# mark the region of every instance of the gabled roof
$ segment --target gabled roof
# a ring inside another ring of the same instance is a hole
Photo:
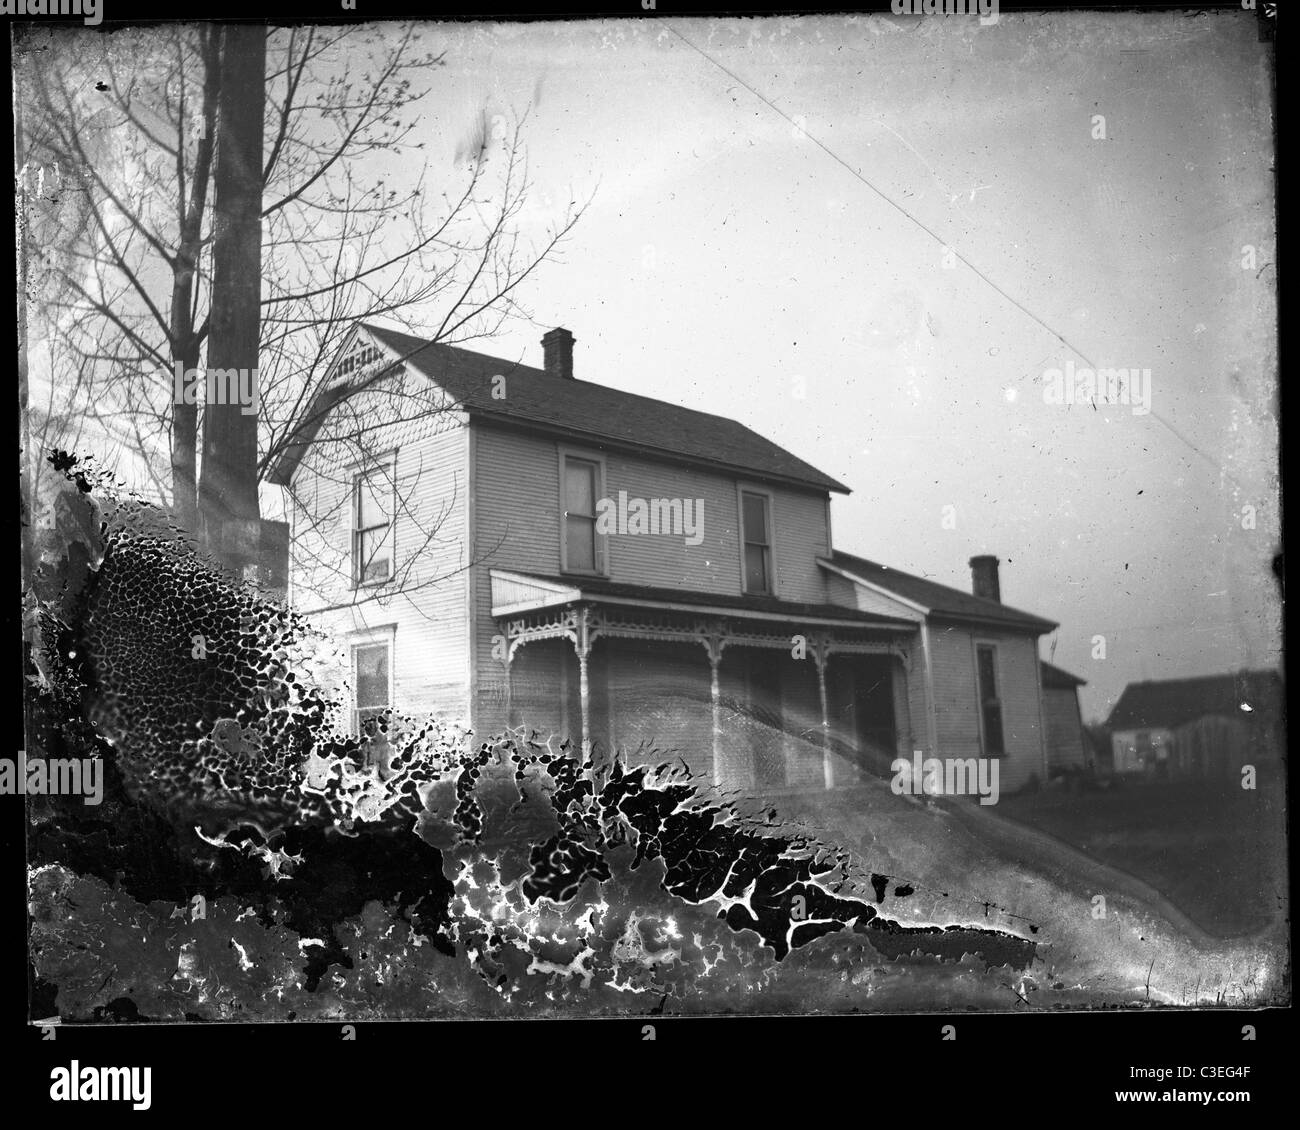
[[[1042,684],[1045,689],[1074,689],[1080,686],[1086,685],[1086,681],[1065,670],[1045,661],[1040,661],[1042,676]]]
[[[360,329],[410,367],[446,391],[457,406],[483,420],[661,457],[665,456],[756,478],[847,494],[850,489],[736,421],[587,381],[551,376],[543,370],[458,347],[437,343],[367,323],[358,323]],[[302,427],[275,467],[273,481],[287,484],[315,432]],[[505,376],[507,396],[494,399],[494,377]],[[345,340],[346,349],[355,334]]]
[[[1233,717],[1248,721],[1276,721],[1282,717],[1283,690],[1280,673],[1270,670],[1258,670],[1184,679],[1131,683],[1125,689],[1107,719],[1106,726],[1111,730],[1174,728],[1207,715]],[[1244,711],[1243,703],[1251,708]]]
[[[852,578],[897,597],[931,617],[988,624],[1038,634],[1049,632],[1058,627],[1057,623],[988,599],[982,598],[836,549],[829,559],[820,559],[821,563],[832,566]]]

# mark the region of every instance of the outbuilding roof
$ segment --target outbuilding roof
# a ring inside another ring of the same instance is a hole
[[[1113,731],[1160,728],[1172,729],[1199,718],[1210,715],[1240,718],[1247,721],[1280,719],[1284,699],[1281,677],[1278,672],[1270,670],[1245,670],[1234,673],[1181,679],[1130,683],[1124,690],[1107,719],[1106,726]]]

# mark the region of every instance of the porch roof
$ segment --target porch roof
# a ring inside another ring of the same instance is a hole
[[[564,577],[526,574],[490,568],[493,618],[498,618],[546,608],[557,608],[580,603],[706,614],[742,619],[910,633],[918,631],[917,623],[908,619],[877,615],[839,605],[795,602],[768,597],[718,594],[690,590],[616,583],[597,577]]]

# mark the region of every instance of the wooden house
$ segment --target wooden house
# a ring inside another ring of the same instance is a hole
[[[831,497],[849,488],[737,422],[575,377],[572,334],[559,328],[544,335],[541,369],[361,323],[347,336],[320,396],[304,409],[274,465],[273,478],[293,496],[291,601],[347,647],[354,726],[389,707],[454,717],[484,735],[511,724],[569,736],[600,756],[633,756],[645,745],[673,751],[724,786],[760,792],[842,787],[920,748],[928,757],[999,757],[1004,792],[1046,775],[1049,756],[1037,638],[1056,624],[1000,603],[996,557],[972,558],[976,593],[969,594],[836,550],[831,538]],[[365,433],[365,455],[354,459],[355,438]]]

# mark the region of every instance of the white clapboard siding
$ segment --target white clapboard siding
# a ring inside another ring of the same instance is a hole
[[[658,461],[481,425],[476,431],[477,537],[493,545],[499,536],[508,538],[497,567],[554,574],[560,571],[559,448],[605,459],[604,496],[616,501],[621,490],[631,498],[702,499],[701,542],[690,546],[680,534],[637,535],[613,534],[607,539],[609,578],[614,582],[736,595],[742,590],[737,478]],[[814,560],[828,551],[824,493],[783,488],[772,489],[777,596],[788,601],[826,602],[826,585]]]
[[[560,449],[605,460],[604,496],[616,500],[621,489],[631,498],[703,499],[702,541],[692,547],[681,535],[612,535],[606,540],[609,581],[723,595],[742,594],[737,478],[480,423],[474,428],[474,556],[475,658],[485,685],[496,677],[502,665],[492,655],[493,637],[498,630],[491,618],[490,568],[553,576],[561,574]],[[823,603],[828,600],[824,578],[815,559],[828,553],[825,493],[768,487],[772,491],[777,597],[795,602]],[[502,721],[504,714],[485,703],[479,728]]]
[[[945,758],[982,757],[974,643],[993,643],[997,648],[997,674],[1006,749],[999,768],[1001,790],[1009,794],[1036,777],[1041,781],[1044,775],[1043,740],[1039,699],[1037,642],[1034,636],[941,622],[931,623],[930,632],[938,738],[938,756]]]
[[[311,621],[332,632],[342,648],[387,635],[392,639],[393,705],[403,710],[467,719],[469,699],[468,630],[468,424],[463,414],[422,410],[417,402],[374,391],[356,399],[355,411],[335,409],[295,473],[292,488],[304,508],[295,515],[291,555],[292,601]],[[392,452],[395,460],[394,559],[398,583],[358,589],[351,582],[352,483],[360,453],[355,444],[338,441],[356,427],[358,420],[366,421],[365,448],[373,454]],[[392,421],[375,428],[374,420]]]

